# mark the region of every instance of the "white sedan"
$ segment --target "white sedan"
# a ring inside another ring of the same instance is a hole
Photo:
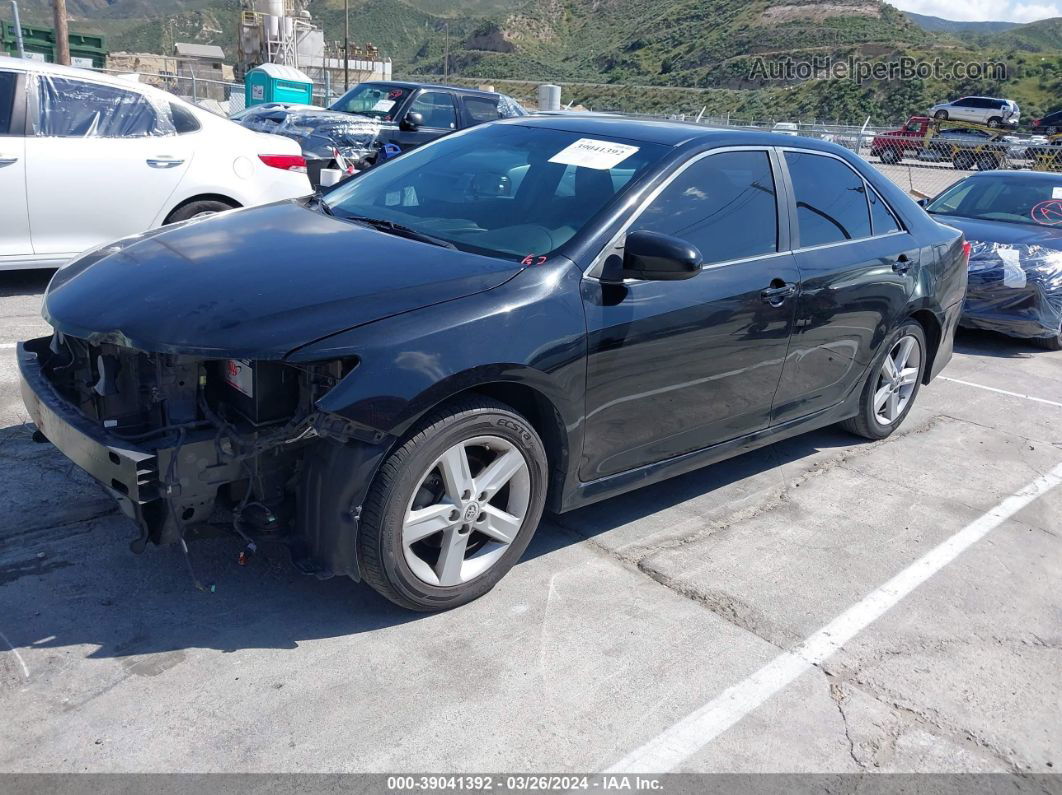
[[[202,110],[166,92],[130,80],[39,62],[0,57],[0,269],[59,267],[78,253],[118,238],[196,216],[305,195],[312,192],[299,145],[288,138],[256,132]]]

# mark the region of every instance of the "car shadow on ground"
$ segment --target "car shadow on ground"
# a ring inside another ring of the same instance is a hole
[[[960,328],[957,332],[954,345],[956,353],[974,356],[984,356],[998,358],[1028,358],[1043,354],[1046,350],[1031,340],[1006,336],[997,332]]]
[[[136,534],[131,522],[99,500],[98,487],[79,472],[73,474],[60,454],[28,441],[29,428],[8,428],[16,438],[0,452],[0,466],[39,467],[43,487],[53,479],[65,479],[65,489],[55,500],[95,500],[96,515],[55,525],[40,521],[41,502],[9,494],[2,507],[11,519],[0,534],[0,629],[15,648],[48,648],[85,647],[88,658],[120,658],[190,649],[293,649],[306,642],[380,631],[429,618],[394,606],[366,586],[341,577],[323,581],[297,573],[284,544],[266,539],[246,567],[236,562],[245,544],[233,535],[208,536],[190,543],[188,561],[178,547],[150,548],[142,555],[131,554],[127,544]],[[858,444],[858,439],[830,429],[807,434],[565,515],[559,520],[547,516],[523,558],[522,565],[561,549],[772,468],[779,467],[826,448]]]
[[[40,295],[44,291],[55,272],[55,269],[32,269],[0,272],[0,298],[17,296]]]

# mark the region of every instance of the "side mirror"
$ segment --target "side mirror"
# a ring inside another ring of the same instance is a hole
[[[928,204],[929,200],[925,198],[921,198],[917,200],[917,204],[921,207],[925,208]]]
[[[415,131],[424,125],[424,118],[422,114],[417,112],[408,112],[400,125],[400,129],[407,131]]]
[[[602,275],[602,282],[622,282],[625,278],[650,281],[673,281],[689,279],[698,274],[701,268],[702,256],[697,248],[684,240],[664,234],[648,231],[638,231],[628,234],[625,242],[623,259],[609,257]]]

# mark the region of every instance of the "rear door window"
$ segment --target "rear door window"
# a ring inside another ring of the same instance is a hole
[[[502,117],[497,101],[484,97],[475,97],[469,96],[462,99],[466,112],[474,124],[479,124],[497,120]]]
[[[872,230],[874,235],[880,235],[900,231],[900,227],[893,213],[872,187],[867,194],[870,204],[872,223]]]
[[[16,78],[16,74],[11,72],[0,72],[0,135],[6,135],[11,134],[11,124],[13,115]]]
[[[712,155],[693,164],[668,185],[633,224],[632,231],[647,230],[670,235],[687,241],[701,250],[703,264],[719,263],[774,253],[778,250],[778,233],[775,183],[768,153],[764,151],[738,151]]]
[[[872,233],[865,184],[862,177],[840,160],[822,155],[788,151],[785,156],[794,190],[799,231],[799,247],[804,248],[870,237]]]
[[[420,113],[423,117],[423,126],[427,128],[449,130],[456,129],[456,115],[451,95],[443,92],[425,91],[416,98],[409,109],[409,113]]]
[[[120,88],[73,79],[49,76],[39,78],[39,110],[36,133],[42,136],[73,137],[116,137],[120,138],[149,136],[158,132],[158,117],[153,107],[142,94]]]

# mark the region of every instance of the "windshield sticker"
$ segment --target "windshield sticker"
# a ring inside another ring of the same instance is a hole
[[[1033,221],[1038,224],[1048,226],[1059,226],[1062,222],[1062,200],[1058,199],[1041,201],[1030,210],[1030,216]]]
[[[386,99],[381,99],[373,106],[372,111],[375,112],[386,113],[390,111],[396,103]]]
[[[551,158],[548,162],[600,170],[610,170],[629,157],[639,151],[639,147],[600,140],[583,138],[575,142]]]
[[[1062,199],[1062,187],[1054,187],[1052,190],[1052,199]]]

